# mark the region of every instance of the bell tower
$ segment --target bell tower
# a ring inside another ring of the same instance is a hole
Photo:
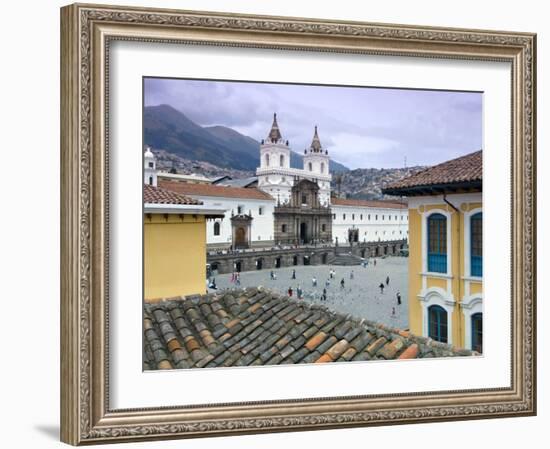
[[[272,125],[267,137],[261,141],[260,150],[260,166],[257,170],[258,182],[258,187],[262,190],[268,193],[279,202],[284,203],[290,199],[290,190],[292,186],[292,178],[290,166],[290,159],[291,151],[288,140],[284,140],[277,121],[277,114],[274,112]]]
[[[146,147],[146,151],[144,153],[144,184],[152,185],[153,186],[157,186],[157,176],[156,163],[156,159],[150,147]]]
[[[321,143],[318,132],[318,127],[315,125],[313,138],[309,148],[304,151],[303,162],[303,170],[307,176],[311,179],[321,178],[316,180],[319,187],[319,197],[321,204],[328,204],[330,200],[330,181],[322,180],[330,175],[330,171],[329,167],[330,159],[328,154],[328,150],[324,149]]]

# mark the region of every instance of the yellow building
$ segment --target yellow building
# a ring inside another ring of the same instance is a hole
[[[194,294],[204,294],[206,290],[206,220],[210,218],[224,218],[223,210],[203,207],[202,202],[158,187],[152,184],[145,184],[143,192],[144,210],[143,242],[144,248],[144,297],[147,302],[157,301],[161,299]]]
[[[384,193],[409,197],[409,323],[412,332],[460,347],[482,352],[483,290],[482,230],[483,226],[482,199],[482,150],[427,169],[389,185],[384,189]]]

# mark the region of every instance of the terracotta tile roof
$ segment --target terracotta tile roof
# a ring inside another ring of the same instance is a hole
[[[331,204],[337,206],[352,206],[365,207],[382,208],[403,209],[407,209],[407,203],[395,201],[373,200],[347,199],[339,198],[331,198]]]
[[[158,187],[146,184],[144,184],[143,191],[143,202],[150,204],[163,204],[186,205],[203,205],[201,201]]]
[[[308,363],[463,356],[476,355],[470,351],[456,349],[448,345],[365,320],[359,320],[333,312],[324,307],[288,298],[260,288],[253,288],[244,290],[230,290],[215,294],[170,299],[156,303],[144,303],[144,369],[193,368]]]
[[[483,169],[482,168],[482,150],[448,161],[421,171],[415,174],[385,186],[382,190],[384,193],[402,195],[413,194],[416,192],[421,192],[424,187],[427,191],[436,187],[467,187],[469,186],[481,189]]]
[[[258,189],[254,188],[231,187],[208,184],[195,184],[175,181],[159,180],[159,183],[162,188],[178,193],[186,195],[208,196],[234,198],[268,200],[275,201],[270,195]]]

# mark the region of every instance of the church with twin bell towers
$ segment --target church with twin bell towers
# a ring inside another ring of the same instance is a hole
[[[289,141],[284,139],[279,127],[276,114],[274,114],[272,126],[266,138],[262,140],[260,147],[260,166],[256,172],[258,179],[258,188],[268,193],[281,205],[288,205],[291,201],[293,187],[301,180],[309,180],[318,186],[318,199],[320,206],[330,207],[330,193],[331,177],[329,167],[330,158],[327,150],[322,147],[318,133],[317,126],[315,126],[314,135],[310,147],[304,150],[302,169],[291,168],[290,164],[291,152]]]
[[[275,113],[272,126],[266,138],[261,142],[260,151],[261,164],[256,173],[258,178],[258,188],[272,196],[276,201],[274,212],[274,241],[281,243],[298,243],[303,244],[324,242],[328,243],[332,242],[332,214],[330,208],[330,184],[331,180],[328,151],[322,148],[316,125],[310,147],[304,150],[302,169],[290,168],[291,151],[288,140],[283,139]]]

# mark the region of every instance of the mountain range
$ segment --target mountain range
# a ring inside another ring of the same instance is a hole
[[[193,121],[181,112],[169,105],[144,107],[144,143],[154,149],[161,150],[183,159],[206,162],[222,168],[254,172],[260,163],[260,143],[254,139],[225,126],[211,126],[203,127]],[[302,168],[302,157],[297,153],[291,150],[291,168]],[[350,170],[343,165],[331,160],[330,167],[331,173],[345,172]]]

